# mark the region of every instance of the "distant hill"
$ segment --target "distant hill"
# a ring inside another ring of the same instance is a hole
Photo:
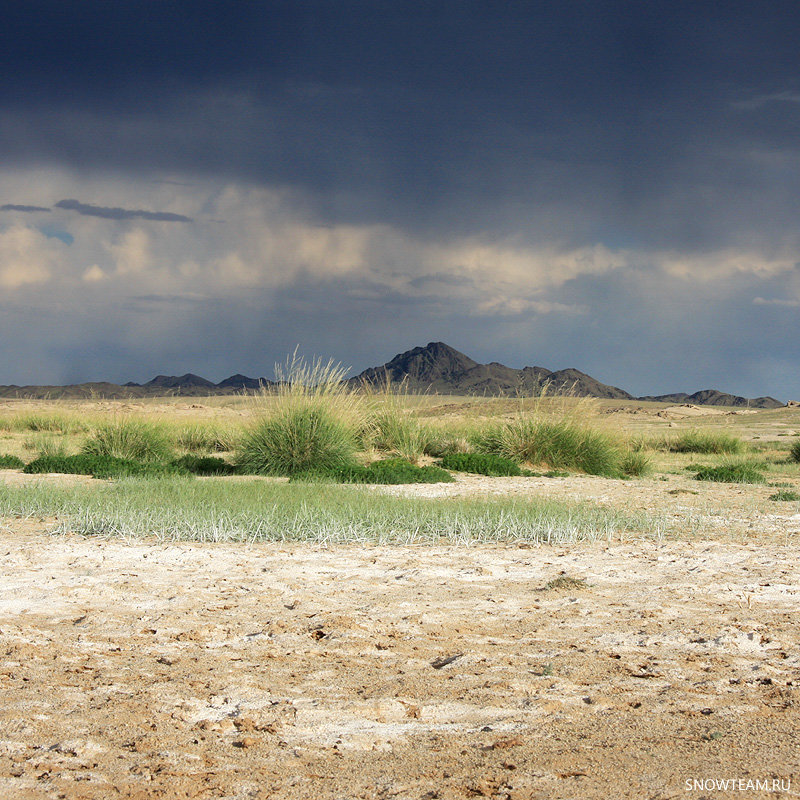
[[[539,392],[546,384],[552,393],[562,393],[570,391],[576,395],[616,399],[634,399],[622,389],[604,384],[576,369],[567,369],[554,372],[542,367],[527,367],[515,369],[496,362],[481,364],[442,342],[433,342],[424,347],[418,347],[398,355],[382,366],[368,369],[350,381],[378,385],[386,381],[387,375],[392,384],[406,381],[409,391],[416,392],[430,391],[444,394],[491,395],[508,395]]]
[[[784,404],[774,398],[767,396],[750,399],[725,393],[711,389],[706,389],[691,394],[679,393],[655,396],[645,396],[636,399],[684,404],[706,405],[740,407],[761,408],[782,408]]]
[[[671,403],[760,408],[778,408],[784,405],[770,396],[749,399],[713,390],[705,390],[692,394],[680,393],[636,398],[620,388],[605,384],[574,368],[552,371],[538,365],[515,369],[496,362],[481,364],[443,342],[432,342],[424,347],[417,347],[399,354],[382,366],[369,368],[347,381],[352,385],[368,384],[381,385],[388,379],[394,384],[405,383],[409,391],[464,395],[505,396],[540,393],[546,386],[549,393],[624,400],[658,401]],[[129,382],[123,385],[99,382],[60,386],[0,386],[0,397],[41,399],[50,398],[90,399],[95,398],[118,399],[173,395],[188,396],[228,395],[258,390],[262,386],[275,386],[275,381],[236,374],[216,384],[196,374],[189,373],[179,376],[159,375],[144,384]]]

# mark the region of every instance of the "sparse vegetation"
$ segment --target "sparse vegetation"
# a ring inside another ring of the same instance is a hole
[[[570,576],[571,575],[563,574],[550,580],[545,584],[545,589],[549,590],[582,589],[588,588],[588,584],[583,578]]]
[[[82,447],[82,453],[86,455],[106,457],[130,461],[159,462],[167,461],[172,456],[172,450],[166,433],[160,428],[143,420],[132,418],[120,418],[96,427]]]

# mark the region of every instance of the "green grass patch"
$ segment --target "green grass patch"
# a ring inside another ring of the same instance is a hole
[[[800,494],[791,490],[781,490],[769,496],[769,499],[773,501],[796,501],[800,500]]]
[[[398,458],[391,458],[374,462],[366,466],[353,465],[336,470],[322,471],[318,470],[296,474],[292,480],[317,482],[324,481],[343,483],[378,484],[390,485],[399,484],[453,482],[454,478],[450,473],[436,466],[417,466],[404,459]]]
[[[62,455],[53,456],[45,455],[39,457],[25,466],[23,472],[30,474],[46,474],[50,473],[91,475],[96,478],[112,478],[136,476],[145,477],[152,477],[181,474],[187,474],[187,470],[178,465],[153,462],[140,462],[128,459],[121,459],[110,456],[100,456],[88,454],[79,454],[70,456]]]
[[[238,472],[237,468],[223,459],[211,456],[199,456],[191,454],[187,454],[171,462],[172,466],[177,468],[182,471],[197,475],[208,476],[217,476],[234,474]]]
[[[21,469],[26,465],[19,457],[12,455],[0,455],[0,469]]]
[[[521,476],[523,472],[518,463],[502,456],[490,453],[472,453],[463,452],[459,453],[444,454],[437,464],[445,469],[489,476]]]
[[[665,531],[664,520],[642,513],[627,513],[586,502],[555,500],[544,498],[452,499],[400,498],[383,495],[365,487],[328,484],[273,483],[257,478],[232,482],[224,479],[188,480],[184,477],[169,476],[151,479],[133,477],[106,483],[67,486],[42,483],[19,487],[0,484],[0,516],[59,517],[55,530],[85,534],[157,537],[163,540],[364,542],[405,544],[418,543],[464,543],[502,541],[548,542],[552,543],[602,539],[627,533],[656,536]]]
[[[701,481],[710,481],[730,483],[746,483],[757,484],[766,482],[766,478],[757,465],[747,462],[739,462],[713,466],[695,466],[686,468],[695,472],[695,479]]]
[[[82,454],[92,456],[107,457],[129,461],[162,462],[168,461],[172,455],[172,449],[168,437],[163,429],[146,421],[131,418],[115,420],[98,426],[92,433],[82,447]]]
[[[790,459],[795,462],[800,462],[800,441],[795,441],[792,445],[790,449]]]

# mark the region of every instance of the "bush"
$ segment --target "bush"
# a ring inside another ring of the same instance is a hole
[[[519,476],[523,474],[519,465],[512,460],[490,453],[462,453],[445,454],[437,464],[445,469],[491,476]]]
[[[172,462],[172,465],[184,471],[198,475],[228,475],[237,472],[236,467],[220,458],[209,456],[202,457],[194,455],[186,455]]]
[[[25,466],[23,472],[30,474],[54,473],[91,475],[96,478],[108,478],[134,476],[149,477],[182,474],[187,474],[186,470],[177,465],[151,462],[141,462],[116,458],[112,456],[100,456],[88,454],[80,454],[71,456],[41,456]]]
[[[676,439],[667,441],[667,449],[672,452],[685,453],[718,454],[739,454],[744,452],[745,446],[741,440],[728,434],[714,431],[704,431],[692,430],[683,434]]]
[[[610,438],[604,434],[580,426],[568,420],[545,420],[534,417],[520,417],[503,425],[488,429],[476,436],[475,445],[478,450],[503,456],[512,460],[526,461],[532,464],[545,464],[555,469],[577,469],[589,474],[615,476],[620,474],[620,450]]]
[[[0,469],[22,469],[25,465],[21,459],[13,455],[0,455]]]
[[[764,483],[766,479],[756,465],[746,462],[738,462],[715,467],[707,466],[690,467],[695,473],[695,479],[702,481],[711,481],[733,483]]]
[[[792,461],[796,462],[800,462],[800,441],[795,441],[792,445],[790,449],[790,457]]]
[[[145,421],[133,419],[122,419],[101,425],[95,430],[84,444],[81,452],[85,455],[108,457],[129,461],[157,462],[170,460],[172,450],[165,432],[161,429]]]

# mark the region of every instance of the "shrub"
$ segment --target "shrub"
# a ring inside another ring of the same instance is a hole
[[[781,490],[769,496],[769,499],[773,501],[795,501],[800,500],[800,494],[794,491],[788,490]]]
[[[227,475],[235,473],[237,471],[236,467],[220,458],[209,456],[186,455],[170,463],[174,466],[193,474],[200,475]]]
[[[695,480],[735,483],[765,483],[765,477],[755,464],[745,462],[739,462],[722,465],[714,467],[710,466],[696,466],[691,468],[695,473]]]
[[[489,453],[462,453],[445,454],[438,463],[441,467],[450,470],[493,476],[522,476],[522,471],[517,463],[501,456]]]
[[[167,475],[186,474],[186,470],[177,465],[151,462],[141,462],[104,455],[81,454],[70,456],[41,456],[25,466],[23,472],[31,474],[53,473],[90,475],[97,478],[107,478],[133,476],[152,477]]]
[[[97,427],[82,447],[82,454],[114,458],[123,460],[152,462],[167,461],[172,455],[170,444],[164,431],[152,424],[142,420],[130,419],[120,419]]]
[[[790,457],[792,461],[796,462],[800,462],[800,441],[795,441],[792,445],[790,449]]]
[[[692,430],[683,434],[676,439],[667,441],[667,449],[672,452],[685,453],[718,454],[741,454],[745,448],[744,443],[738,438],[722,432]]]
[[[476,448],[484,452],[494,453],[515,460],[547,465],[556,469],[578,469],[589,474],[614,476],[619,475],[620,451],[613,441],[606,435],[581,426],[569,420],[545,420],[540,418],[520,416],[516,419],[478,434],[475,441]]]
[[[22,469],[25,465],[21,459],[13,455],[0,455],[0,469]]]

